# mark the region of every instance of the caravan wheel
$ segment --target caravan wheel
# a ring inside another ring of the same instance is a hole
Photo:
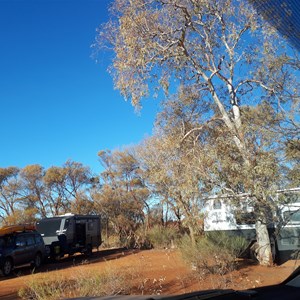
[[[91,256],[92,254],[92,245],[88,244],[86,247],[86,251],[85,249],[84,253],[86,256]]]

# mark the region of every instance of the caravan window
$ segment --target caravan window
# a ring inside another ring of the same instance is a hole
[[[88,225],[88,230],[91,231],[94,229],[94,220],[89,220]]]
[[[284,219],[286,222],[299,223],[300,223],[300,211],[298,210],[296,211],[285,211],[283,214]]]
[[[37,231],[44,236],[56,236],[56,231],[60,229],[61,221],[62,221],[61,218],[51,218],[47,219],[48,218],[41,220],[40,221],[36,223]]]
[[[213,205],[213,209],[221,209],[222,205],[220,200],[219,199],[215,199],[217,200],[214,200]]]
[[[67,229],[69,227],[70,223],[70,219],[65,219],[64,229]]]

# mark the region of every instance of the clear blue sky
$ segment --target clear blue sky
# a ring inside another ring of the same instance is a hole
[[[97,27],[108,18],[107,5],[110,0],[0,0],[0,85],[1,121],[0,132],[1,136],[0,159],[0,167],[14,166],[23,167],[30,164],[40,164],[46,168],[54,165],[59,167],[68,159],[80,162],[91,167],[96,173],[101,169],[97,156],[98,151],[104,149],[113,149],[137,143],[152,132],[152,125],[157,109],[155,101],[146,101],[140,114],[135,113],[134,108],[120,96],[119,92],[113,89],[112,79],[106,70],[109,62],[106,54],[99,54],[97,63],[91,56],[92,52],[91,45],[94,41]]]

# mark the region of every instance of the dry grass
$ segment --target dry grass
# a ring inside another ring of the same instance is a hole
[[[131,275],[114,267],[108,262],[107,263],[105,269],[101,272],[93,272],[86,270],[81,270],[69,278],[64,277],[61,275],[37,274],[28,282],[26,286],[19,291],[19,295],[22,299],[43,300],[53,300],[71,297],[77,297],[100,296],[124,294],[128,294],[131,289],[130,282],[127,278]]]
[[[64,298],[79,297],[86,297],[115,295],[126,294],[159,294],[163,293],[165,280],[166,278],[162,275],[155,278],[149,278],[143,274],[143,268],[146,266],[142,264],[134,266],[127,265],[116,267],[111,261],[107,261],[103,269],[99,271],[84,269],[77,270],[73,275],[68,277],[60,275],[59,273],[34,274],[30,281],[28,281],[25,287],[19,290],[18,294],[22,299],[39,300],[55,300]]]

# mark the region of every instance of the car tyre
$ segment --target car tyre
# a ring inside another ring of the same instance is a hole
[[[2,270],[3,275],[5,276],[9,276],[11,273],[13,268],[13,264],[11,259],[10,258],[6,258],[3,265]]]
[[[42,262],[42,257],[40,253],[37,253],[34,259],[33,267],[35,268],[39,268],[41,266]]]

